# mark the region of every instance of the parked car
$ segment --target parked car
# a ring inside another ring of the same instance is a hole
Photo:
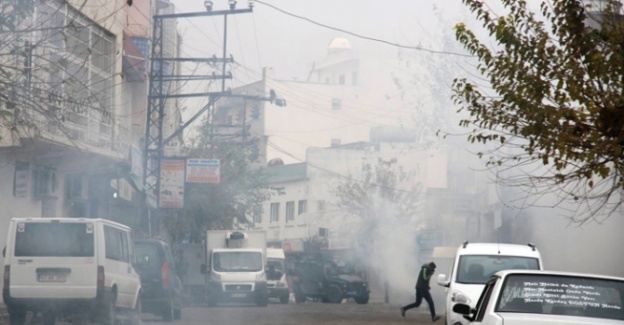
[[[134,269],[132,264],[134,255],[130,227],[103,219],[48,218],[18,218],[10,220],[5,248],[3,298],[8,308],[10,323],[14,325],[23,325],[28,311],[42,314],[44,325],[53,325],[57,317],[80,315],[88,315],[100,324],[115,325],[118,314],[125,314],[135,323],[140,323],[141,304],[140,299],[141,283],[139,275]]]
[[[552,271],[526,270],[507,270],[498,272],[488,280],[474,309],[466,303],[458,303],[453,307],[453,311],[465,316],[471,325],[479,324],[500,325],[504,324],[521,325],[563,324],[588,325],[595,325],[624,324],[624,278],[589,274]]]
[[[487,243],[473,243],[465,242],[457,249],[452,267],[448,276],[443,273],[438,276],[437,283],[446,289],[446,325],[465,325],[468,321],[460,315],[452,311],[455,303],[464,303],[474,307],[478,298],[490,276],[498,271],[508,269],[528,269],[539,270],[544,268],[539,250],[532,244],[523,245],[515,244]]]
[[[279,248],[267,248],[267,258],[266,267],[267,285],[269,298],[275,298],[279,299],[280,303],[285,304],[289,302],[289,289],[285,273],[285,255],[283,249]]]
[[[166,321],[171,321],[175,319],[180,319],[183,306],[183,293],[182,284],[169,245],[162,240],[154,239],[147,239],[143,240],[136,240],[134,243],[138,258],[137,269],[141,277],[141,281],[143,289],[141,298],[143,311],[149,313],[161,316]]]
[[[359,276],[345,268],[328,265],[324,265],[315,261],[304,261],[297,263],[293,276],[294,280],[293,282],[296,302],[303,302],[307,298],[319,299],[323,302],[334,303],[340,303],[343,299],[352,298],[359,304],[366,304],[369,300],[369,289],[366,281]]]

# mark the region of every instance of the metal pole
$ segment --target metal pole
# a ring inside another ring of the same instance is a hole
[[[242,138],[243,146],[245,146],[246,136],[246,118],[247,104],[247,100],[245,97],[244,102],[243,112],[242,121],[242,126],[243,124],[242,133],[243,131]]]
[[[228,14],[224,14],[224,34],[223,38],[224,42],[223,51],[222,55],[225,60],[227,53],[227,20]],[[226,65],[227,67],[226,61],[224,60],[222,68],[222,75],[225,75]],[[221,91],[224,92],[225,90],[225,79],[222,79],[222,87]]]

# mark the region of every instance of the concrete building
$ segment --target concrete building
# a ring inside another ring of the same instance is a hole
[[[348,40],[343,38],[335,38],[329,44],[326,57],[313,63],[308,80],[304,81],[275,80],[271,68],[264,68],[262,80],[239,88],[233,89],[233,93],[251,95],[265,99],[255,101],[238,98],[224,98],[217,103],[216,124],[221,125],[221,133],[241,132],[243,124],[248,128],[246,140],[258,143],[258,165],[264,165],[272,159],[280,159],[287,164],[305,161],[307,147],[326,147],[369,140],[370,128],[383,125],[399,126],[408,122],[411,118],[412,110],[398,97],[390,95],[394,86],[390,71],[379,71],[385,68],[376,66],[372,60],[361,62],[356,51],[352,49]],[[273,91],[278,99],[283,99],[286,105],[279,106],[277,101],[267,101]]]
[[[83,1],[55,1],[36,2],[35,8],[18,21],[17,30],[34,30],[29,33],[15,33],[10,47],[15,49],[16,55],[2,55],[6,60],[3,64],[11,64],[24,72],[11,77],[2,74],[3,84],[13,83],[16,88],[0,90],[3,97],[13,93],[11,101],[3,100],[0,110],[0,190],[0,229],[4,229],[12,217],[97,217],[115,220],[129,225],[139,233],[141,228],[142,195],[141,146],[145,131],[147,99],[150,19],[156,8],[150,0],[134,0],[130,7],[126,0],[108,1],[85,5]],[[167,122],[167,127],[180,124],[177,103],[167,107],[172,120]],[[177,52],[179,37],[174,30],[170,51]],[[0,242],[5,242],[6,234],[0,232]]]

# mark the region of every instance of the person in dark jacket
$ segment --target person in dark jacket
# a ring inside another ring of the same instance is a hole
[[[441,318],[436,315],[434,304],[432,297],[430,293],[430,286],[429,284],[431,277],[435,271],[437,265],[433,262],[422,265],[417,281],[415,288],[416,290],[415,298],[415,302],[400,308],[401,314],[405,318],[405,312],[410,309],[419,307],[423,299],[424,298],[428,304],[432,319],[433,323]]]

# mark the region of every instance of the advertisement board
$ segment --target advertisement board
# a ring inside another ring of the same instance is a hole
[[[186,182],[193,183],[220,183],[220,159],[187,159],[186,166]]]
[[[160,182],[159,207],[164,208],[182,208],[184,201],[185,169],[186,160],[176,159],[163,159],[160,163]]]

